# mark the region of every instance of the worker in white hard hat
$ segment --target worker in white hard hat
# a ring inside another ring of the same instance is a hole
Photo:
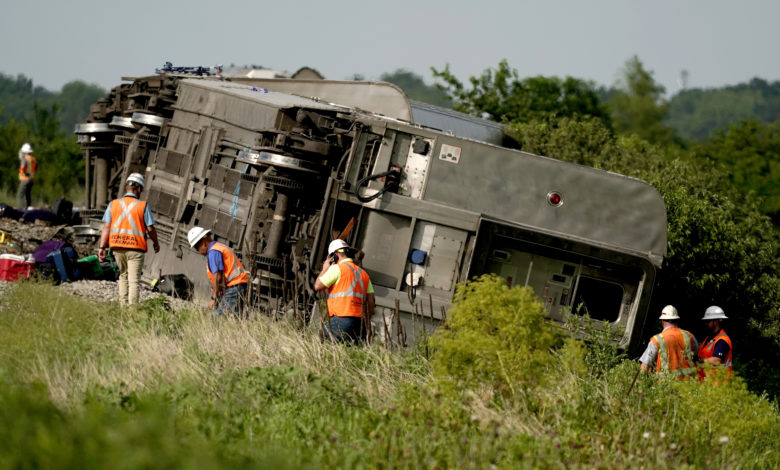
[[[188,231],[188,241],[191,247],[203,255],[207,257],[207,273],[211,287],[211,298],[208,305],[208,309],[214,309],[214,315],[217,316],[228,313],[238,316],[242,316],[247,290],[249,277],[240,260],[230,248],[223,244],[214,240],[209,236],[210,230],[196,226]]]
[[[146,201],[140,201],[140,195],[145,185],[143,176],[138,173],[131,173],[126,180],[124,196],[113,200],[106,210],[102,219],[105,223],[101,235],[99,243],[98,259],[103,262],[107,253],[107,249],[111,248],[112,252],[120,271],[118,286],[119,290],[119,300],[124,305],[138,304],[139,292],[139,285],[144,257],[147,250],[147,238],[151,239],[155,253],[159,252],[160,247],[154,225],[154,221],[150,208]]]
[[[17,194],[17,201],[19,205],[23,210],[31,206],[31,190],[34,183],[35,175],[37,171],[37,163],[36,159],[33,155],[33,149],[29,143],[24,143],[19,150],[19,186]]]
[[[691,333],[678,327],[677,323],[680,318],[677,310],[673,305],[668,305],[663,308],[660,318],[663,328],[662,332],[652,337],[645,351],[640,358],[642,372],[652,372],[661,377],[676,377],[680,379],[689,378],[696,372],[695,363],[696,352],[699,344]]]
[[[698,358],[701,365],[698,370],[700,380],[703,380],[708,374],[715,375],[712,371],[714,367],[727,367],[726,380],[730,379],[732,371],[732,343],[730,338],[722,328],[722,321],[729,319],[721,307],[713,305],[707,308],[702,319],[705,323],[705,326],[708,331],[708,335],[704,340],[698,350]]]
[[[322,269],[314,284],[315,291],[328,291],[327,305],[328,313],[328,321],[324,322],[322,332],[323,338],[341,342],[356,344],[366,339],[366,335],[369,330],[369,323],[375,307],[374,289],[367,272],[355,263],[350,256],[348,244],[342,240],[336,239],[329,244],[327,259],[323,262]]]

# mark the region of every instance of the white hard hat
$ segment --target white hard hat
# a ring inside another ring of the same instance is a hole
[[[659,319],[664,320],[677,320],[680,318],[677,310],[674,306],[668,305],[663,308],[662,313]]]
[[[30,144],[28,143],[24,143],[21,148],[20,150],[22,153],[29,154],[33,152],[33,150]]]
[[[196,245],[206,234],[210,232],[210,230],[200,227],[196,226],[189,230],[187,237],[188,237],[188,242],[193,249]]]
[[[728,319],[723,309],[718,306],[711,306],[706,309],[704,316],[702,320],[706,321],[710,320],[721,319]]]
[[[144,176],[139,173],[133,173],[128,176],[126,183],[128,184],[132,182],[137,184],[141,186],[142,190],[143,189],[145,185]]]
[[[329,256],[340,249],[349,248],[349,245],[341,239],[337,239],[332,241],[329,245],[328,250],[328,254]]]

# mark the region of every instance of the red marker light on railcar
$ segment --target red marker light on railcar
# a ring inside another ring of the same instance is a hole
[[[551,192],[547,194],[548,200],[548,201],[551,205],[555,206],[559,206],[562,205],[563,199],[562,201],[562,196],[557,192]]]

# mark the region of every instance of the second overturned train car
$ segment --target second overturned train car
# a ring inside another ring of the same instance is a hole
[[[231,79],[165,74],[129,79],[91,107],[90,118],[76,129],[86,159],[88,212],[96,223],[131,171],[144,173],[148,185],[143,195],[153,211],[162,250],[145,258],[144,275],[149,280],[164,274],[184,273],[196,284],[196,291],[208,292],[204,258],[188,246],[186,233],[194,224],[211,229],[218,240],[233,248],[251,272],[250,298],[270,311],[309,315],[318,302],[312,286],[332,238],[341,237],[364,254],[362,261],[375,286],[378,311],[394,313],[376,315],[373,321],[379,340],[409,342],[423,321],[437,323],[445,314],[457,283],[484,273],[497,273],[510,285],[532,286],[552,320],[563,321],[567,312],[587,311],[591,317],[625,328],[619,345],[628,348],[640,341],[656,273],[666,252],[666,208],[658,191],[641,180],[502,147],[502,130],[498,124],[408,100],[399,88],[386,83],[280,79]]]

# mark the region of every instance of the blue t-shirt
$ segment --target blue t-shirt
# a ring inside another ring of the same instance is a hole
[[[154,221],[150,209],[149,204],[146,204],[144,215],[144,222],[147,227],[154,225]],[[111,204],[109,204],[104,214],[102,221],[106,223],[111,223]],[[123,196],[128,197],[138,198],[134,193],[128,193]]]
[[[718,340],[715,344],[712,357],[716,357],[724,361],[728,355],[730,348],[728,344],[725,340]]]
[[[219,271],[224,272],[224,264],[222,254],[221,252],[216,250],[212,250],[213,245],[218,242],[212,241],[208,248],[207,254],[208,266],[209,271],[213,274]]]

